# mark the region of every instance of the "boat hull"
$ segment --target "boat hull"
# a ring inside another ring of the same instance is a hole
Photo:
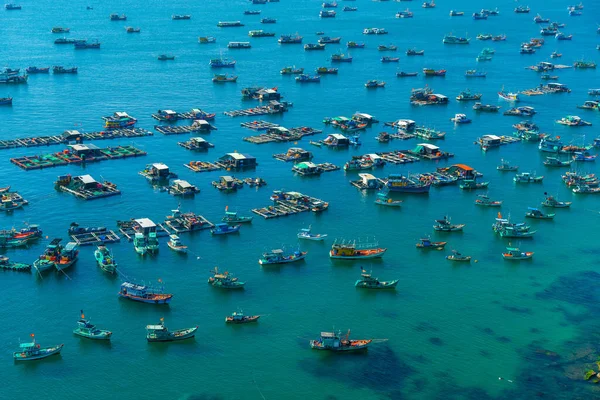
[[[95,334],[91,334],[78,330],[80,329],[76,329],[72,332],[76,335],[86,338],[94,340],[110,340],[111,336],[112,336],[112,332],[103,330],[100,330],[99,333]]]
[[[360,288],[371,289],[375,289],[379,290],[384,289],[395,289],[397,284],[400,280],[387,281],[383,281],[378,284],[374,285],[367,282],[361,280],[357,280],[355,283],[355,287]]]
[[[232,318],[234,317],[226,317],[225,320],[226,323],[237,324],[241,324],[255,322],[261,317],[259,316],[248,316],[241,320],[236,320]]]
[[[330,258],[332,259],[353,260],[357,260],[378,258],[382,258],[385,253],[385,250],[380,252],[372,254],[362,255],[354,255],[350,256],[334,255],[330,250]]]
[[[119,291],[119,296],[133,301],[141,302],[151,304],[169,304],[172,298],[171,294],[166,297],[158,299],[145,298],[134,296],[126,295],[120,292]]]
[[[306,253],[302,254],[293,258],[274,260],[276,261],[272,261],[265,259],[261,259],[259,260],[259,264],[264,265],[268,265],[283,264],[296,262],[302,260],[306,257]]]
[[[147,334],[147,342],[167,342],[184,340],[189,339],[194,337],[198,327],[197,327],[171,332],[169,332],[168,336],[161,337],[155,336],[151,334]]]

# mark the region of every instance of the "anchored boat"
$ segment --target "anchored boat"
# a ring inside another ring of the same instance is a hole
[[[442,250],[448,242],[432,242],[430,238],[428,237],[426,238],[421,238],[419,243],[416,244],[416,247],[420,249],[425,249]]]
[[[91,339],[98,340],[110,340],[113,333],[107,330],[103,330],[99,329],[88,320],[85,319],[85,316],[82,309],[80,319],[77,323],[77,328],[72,332],[76,335]]]
[[[229,316],[225,317],[225,322],[227,323],[240,324],[252,322],[256,322],[260,317],[260,315],[251,316],[247,316],[242,313],[243,312],[234,312]]]
[[[161,317],[159,325],[147,325],[146,327],[147,333],[146,337],[148,342],[159,342],[176,341],[188,339],[194,337],[199,326],[172,331],[169,331],[167,327],[164,324],[164,319]]]
[[[182,244],[181,240],[180,239],[177,235],[170,235],[169,237],[170,239],[167,244],[169,248],[176,252],[183,253],[187,253],[188,246]]]
[[[298,238],[301,239],[316,241],[321,241],[325,239],[328,235],[326,234],[316,234],[312,233],[311,229],[311,225],[307,228],[302,228],[297,235]]]
[[[470,262],[472,257],[470,256],[465,256],[455,250],[451,250],[453,254],[446,256],[446,259],[450,261],[461,262]]]
[[[531,259],[534,253],[535,252],[524,252],[522,251],[518,248],[513,248],[507,247],[505,253],[502,253],[502,255],[505,260],[516,261]]]
[[[376,289],[394,289],[399,281],[400,280],[384,281],[379,281],[378,278],[373,278],[371,274],[367,273],[366,270],[362,269],[361,278],[355,282],[355,287],[359,288]]]
[[[341,332],[336,333],[334,332],[321,332],[320,338],[309,342],[312,349],[321,350],[327,350],[337,352],[366,350],[368,346],[373,340],[349,340],[350,329],[346,336],[343,340],[341,337]]]
[[[278,264],[289,263],[299,261],[305,258],[308,252],[297,250],[292,253],[287,254],[281,249],[274,249],[269,252],[263,253],[262,257],[258,261],[260,265]]]
[[[125,298],[136,301],[153,304],[168,304],[174,295],[163,293],[162,289],[156,289],[143,285],[139,285],[128,282],[121,283],[121,286],[118,295]]]
[[[94,251],[94,255],[98,265],[103,271],[113,274],[115,273],[117,268],[117,264],[111,252],[106,246],[102,245],[98,245],[96,250]]]
[[[351,243],[339,242],[335,241],[329,253],[331,259],[342,259],[349,260],[360,259],[381,258],[387,250],[386,248],[381,248],[377,247],[377,244],[369,244],[357,245],[355,241]]]
[[[218,272],[218,268],[217,267],[212,271],[213,276],[208,278],[208,283],[214,287],[226,289],[243,289],[245,282],[240,281],[236,278],[232,276],[226,271],[222,274]]]
[[[15,361],[27,361],[41,359],[60,353],[64,345],[62,344],[50,347],[40,347],[40,345],[36,343],[35,339],[34,334],[31,334],[32,341],[28,343],[21,343],[19,351],[13,353],[13,357]]]

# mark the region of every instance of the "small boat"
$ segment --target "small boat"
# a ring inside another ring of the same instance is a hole
[[[354,243],[336,243],[333,244],[329,254],[330,258],[335,259],[342,259],[349,260],[360,259],[381,258],[387,250],[386,248],[382,248],[374,247],[377,245],[364,245],[367,247],[360,246],[360,248]]]
[[[304,70],[304,68],[289,67],[285,67],[281,69],[280,72],[282,75],[299,74],[303,74]]]
[[[430,1],[427,1],[422,4],[422,8],[435,8],[436,5],[434,0]]]
[[[303,83],[315,82],[316,83],[320,82],[320,77],[319,75],[309,76],[311,75],[302,74],[298,76],[295,79],[296,82]]]
[[[375,204],[390,207],[400,207],[403,201],[399,200],[394,200],[390,198],[388,193],[386,192],[378,192],[377,195],[376,199],[374,202]]]
[[[525,215],[527,218],[540,219],[552,219],[556,216],[555,215],[554,213],[547,214],[542,212],[542,211],[537,208],[529,207],[528,210]]]
[[[578,185],[572,188],[572,192],[578,194],[600,194],[600,188],[598,187],[592,187],[588,185]]]
[[[9,11],[16,10],[21,10],[22,8],[22,6],[17,4],[11,3],[7,3],[9,4],[5,4],[5,9]]]
[[[147,240],[143,233],[139,232],[136,232],[134,236],[133,244],[135,252],[141,255],[145,255],[148,250],[147,245]]]
[[[502,34],[504,35],[501,35],[493,36],[491,40],[494,41],[505,41],[506,39],[506,35]]]
[[[401,72],[397,72],[396,75],[398,77],[416,77],[418,74],[418,72],[407,72],[399,71]]]
[[[596,159],[597,155],[592,155],[587,152],[574,152],[572,158],[573,161],[580,162],[594,162]]]
[[[334,37],[324,36],[318,39],[318,41],[319,44],[335,44],[340,43],[341,39],[341,37]]]
[[[374,80],[370,80],[365,83],[365,87],[368,88],[381,88],[385,87],[386,82],[382,81]]]
[[[399,58],[397,57],[393,57],[385,56],[381,58],[381,62],[383,63],[398,62],[399,62]]]
[[[463,190],[468,190],[483,189],[488,187],[489,186],[489,182],[477,182],[476,180],[472,179],[463,179],[463,181],[459,184],[459,188]]]
[[[389,45],[379,45],[378,47],[378,51],[395,51],[397,50],[397,46],[391,44]]]
[[[74,48],[77,49],[100,49],[101,43],[96,40],[91,42],[86,41],[88,40],[83,40],[81,41],[76,41],[74,44]]]
[[[307,51],[321,50],[325,50],[326,45],[324,44],[319,44],[321,43],[315,44],[310,43],[304,45],[304,50]]]
[[[337,74],[338,72],[338,68],[331,68],[323,67],[319,67],[316,69],[316,73],[319,74]]]
[[[241,226],[240,224],[232,226],[226,223],[218,223],[220,224],[215,224],[214,229],[213,227],[210,231],[212,235],[222,235],[234,233],[238,232]]]
[[[510,163],[506,160],[502,159],[500,165],[498,165],[496,169],[499,171],[505,172],[516,171],[518,170],[519,166],[510,165]]]
[[[515,13],[529,13],[530,11],[530,10],[529,6],[524,6],[518,5],[514,10]]]
[[[351,56],[347,55],[344,54],[340,52],[341,53],[332,54],[331,57],[331,62],[338,62],[336,63],[344,62],[348,63],[352,62],[353,58]]]
[[[73,330],[74,334],[87,338],[97,340],[110,340],[112,333],[111,331],[99,329],[88,320],[85,319],[85,316],[82,309],[80,319],[77,323],[77,328]]]
[[[487,195],[478,195],[478,199],[474,200],[476,205],[492,207],[499,207],[502,205],[502,201],[491,200]]]
[[[170,239],[167,244],[169,248],[176,252],[183,253],[187,253],[188,246],[182,244],[181,240],[180,239],[177,235],[170,235],[169,237]]]
[[[6,269],[16,271],[28,271],[28,273],[31,269],[31,265],[17,262],[13,262],[7,257],[3,255],[0,255],[0,269]]]
[[[119,15],[119,14],[114,13],[110,15],[109,18],[112,21],[122,21],[127,20],[127,16],[124,14]]]
[[[158,60],[162,61],[173,60],[175,59],[175,56],[173,55],[162,54],[158,56]]]
[[[212,80],[215,83],[223,83],[230,82],[235,83],[237,80],[238,76],[236,76],[225,74],[215,74]]]
[[[12,105],[13,98],[11,97],[2,97],[4,98],[0,98],[0,105]]]
[[[522,260],[531,259],[534,253],[532,252],[524,252],[522,251],[518,248],[513,248],[507,247],[505,253],[502,253],[502,255],[505,260],[518,261]]]
[[[13,357],[15,361],[27,361],[41,359],[60,353],[64,345],[62,344],[50,347],[40,347],[40,345],[36,343],[35,339],[34,334],[31,334],[32,341],[27,343],[21,343],[18,351],[13,353]]]
[[[53,27],[51,31],[51,33],[68,33],[70,32],[70,28],[57,27]]]
[[[358,42],[351,41],[347,42],[347,48],[363,48],[365,47],[365,43],[363,42]]]
[[[265,252],[259,260],[258,263],[261,265],[282,264],[286,263],[290,263],[302,260],[306,257],[307,253],[299,250],[297,250],[292,253],[287,254],[281,249],[274,249],[269,252]]]
[[[421,238],[419,243],[416,244],[416,247],[420,249],[425,249],[430,250],[428,249],[437,250],[442,250],[448,242],[432,242],[430,238]]]
[[[257,15],[261,14],[261,10],[245,10],[244,13],[244,15]]]
[[[464,16],[464,12],[463,11],[459,11],[451,10],[449,15],[452,17],[453,16]]]
[[[479,12],[476,12],[472,14],[473,19],[476,20],[487,20],[488,16]]]
[[[27,74],[28,74],[49,73],[50,67],[39,67],[31,66],[26,69]]]
[[[337,13],[333,10],[321,10],[319,13],[319,17],[322,18],[335,18],[336,14]]]
[[[554,76],[547,74],[542,74],[540,77],[540,79],[545,80],[558,80],[559,77],[558,76]]]
[[[462,231],[465,225],[466,224],[452,224],[450,219],[446,216],[444,216],[444,218],[439,220],[435,220],[436,224],[432,226],[434,230],[444,232],[451,232]]]
[[[436,70],[429,68],[423,68],[423,72],[425,76],[445,76],[447,71],[442,69],[443,70]]]
[[[600,106],[600,102],[596,101],[585,101],[583,105],[578,105],[577,108],[591,110],[598,110]]]
[[[462,124],[469,123],[472,121],[465,115],[467,114],[458,113],[454,115],[456,117],[449,119],[453,122],[457,124]]]
[[[537,176],[528,172],[524,172],[522,173],[516,174],[512,180],[516,183],[541,183],[543,180],[544,176]]]
[[[397,18],[413,18],[413,13],[407,8],[406,10],[397,12],[395,16]]]
[[[164,324],[164,319],[161,317],[159,325],[147,325],[146,327],[147,333],[146,337],[148,342],[159,342],[176,341],[188,339],[194,337],[197,330],[199,326],[177,330],[170,332]]]
[[[573,160],[562,161],[557,158],[558,157],[553,157],[547,156],[545,162],[544,160],[543,164],[550,167],[568,167],[572,164]]]
[[[66,68],[62,66],[53,66],[52,68],[53,74],[77,74],[78,72],[78,67]]]
[[[200,37],[199,36],[198,41],[200,44],[205,44],[214,43],[216,42],[216,38],[214,37]]]
[[[325,234],[318,234],[312,233],[311,229],[311,225],[307,228],[301,228],[297,235],[298,239],[302,239],[316,241],[322,241],[329,235]]]
[[[568,208],[571,206],[572,202],[565,202],[556,200],[554,197],[546,194],[546,199],[540,204],[543,206],[551,208]]]
[[[363,34],[368,35],[379,35],[388,34],[388,31],[384,28],[367,28],[363,29]]]
[[[451,34],[444,36],[443,41],[444,44],[469,44],[470,40],[470,38],[458,37]]]
[[[465,256],[455,250],[451,250],[453,254],[446,256],[446,259],[450,261],[461,262],[470,262],[472,257],[470,256]]]
[[[350,329],[345,338],[341,339],[341,332],[336,333],[334,332],[321,332],[320,338],[309,342],[312,349],[321,350],[327,350],[337,352],[366,350],[372,341],[372,340],[349,340]]]
[[[555,34],[555,38],[558,40],[572,40],[572,35],[565,35],[564,33],[560,32],[559,32]]]
[[[125,29],[127,33],[140,33],[141,31],[141,29],[139,28],[130,27],[126,27]]]
[[[550,19],[546,18],[542,18],[539,13],[534,17],[533,21],[536,23],[546,23],[550,22]]]
[[[241,312],[234,312],[229,316],[225,317],[225,323],[241,324],[245,323],[256,322],[260,317],[260,315],[251,316],[247,316],[245,315]]]
[[[409,56],[423,56],[424,54],[424,50],[409,49],[406,51],[406,55]]]
[[[153,304],[169,304],[173,296],[172,294],[163,293],[162,289],[155,289],[148,286],[135,284],[128,282],[123,282],[120,287],[119,296],[135,301]],[[160,278],[158,282],[162,282]]]
[[[277,20],[273,18],[262,18],[260,22],[263,24],[273,24],[277,22]]]
[[[216,267],[212,272],[213,276],[208,278],[208,283],[217,288],[230,289],[244,289],[245,282],[238,281],[238,278],[232,277],[227,271],[222,274],[218,273],[218,269]]]
[[[488,73],[480,71],[472,70],[467,70],[465,73],[465,77],[469,78],[472,77],[480,77],[485,78],[487,74]]]
[[[513,93],[501,91],[497,93],[500,99],[511,102],[515,102],[519,101],[518,94],[519,93]]]
[[[355,282],[355,287],[359,288],[376,289],[395,289],[399,281],[400,280],[384,281],[379,281],[378,278],[373,278],[371,274],[366,271],[367,270],[362,269],[361,278]]]
[[[562,57],[562,54],[557,52],[558,51],[553,51],[550,56],[552,58],[558,58]]]
[[[117,271],[117,264],[110,250],[103,245],[98,245],[97,249],[94,252],[94,256],[99,267],[104,271],[113,274]]]
[[[222,217],[221,221],[229,224],[235,224],[248,223],[252,222],[253,218],[252,216],[241,216],[236,212],[230,212],[226,210],[225,214],[226,215]]]
[[[358,9],[357,7],[345,6],[343,9],[343,11],[347,12],[352,11],[357,11]]]

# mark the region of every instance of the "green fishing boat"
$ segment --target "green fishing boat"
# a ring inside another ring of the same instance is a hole
[[[219,273],[217,267],[212,271],[213,276],[208,279],[208,283],[214,287],[226,289],[243,289],[245,282],[240,281],[236,278],[231,275],[226,271],[223,273]]]
[[[0,255],[0,269],[5,269],[17,271],[24,271],[29,272],[31,269],[31,265],[22,263],[14,262],[10,261],[9,258],[3,255]]]
[[[85,319],[85,316],[82,309],[81,314],[81,319],[77,323],[77,328],[73,330],[73,334],[87,338],[97,340],[111,340],[112,332],[105,330],[99,329],[88,320]]]
[[[400,280],[384,281],[380,281],[376,278],[373,278],[370,274],[365,271],[367,270],[362,269],[361,278],[355,282],[355,287],[359,288],[376,289],[394,289],[399,281]]]
[[[159,325],[147,325],[146,327],[147,333],[146,337],[148,342],[157,342],[176,341],[183,340],[194,337],[199,326],[172,331],[169,331],[164,324],[164,319],[161,317]]]
[[[117,267],[117,263],[116,263],[112,254],[104,245],[98,245],[94,253],[95,258],[99,267],[104,271],[113,274],[116,272]]]
[[[159,249],[159,244],[156,232],[150,232],[148,235],[146,247],[148,252],[153,253],[157,253]]]
[[[232,212],[226,211],[225,216],[223,216],[222,221],[229,224],[249,223],[252,222],[253,218],[252,216],[241,216],[236,212]]]
[[[145,255],[147,251],[147,242],[145,236],[140,232],[135,233],[135,234],[133,243],[135,251],[140,255]]]
[[[41,346],[35,342],[34,334],[31,334],[32,341],[27,343],[21,343],[19,351],[13,353],[13,357],[15,361],[27,361],[41,359],[60,353],[64,345],[62,344],[50,347],[39,347]]]

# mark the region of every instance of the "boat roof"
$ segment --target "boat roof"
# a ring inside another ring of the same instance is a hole
[[[358,175],[364,180],[375,180],[376,178],[375,176],[369,173],[359,173]]]
[[[139,218],[141,219],[136,219],[135,222],[142,228],[151,228],[156,227],[156,225],[153,221],[148,218]]]
[[[528,207],[529,210],[534,211],[541,211],[537,208],[533,207]]]
[[[20,343],[20,348],[28,348],[36,346],[34,342],[31,342],[27,343]]]
[[[336,336],[337,335],[333,332],[321,332],[321,337],[326,338],[335,338]]]
[[[165,114],[169,114],[171,115],[178,114],[175,111],[171,110],[163,110],[164,115]]]
[[[125,112],[115,112],[114,115],[121,118],[125,117],[129,117],[129,115]]]
[[[281,249],[275,249],[271,250],[271,253],[276,254],[282,254],[283,252],[283,250]]]
[[[339,140],[342,139],[346,139],[345,135],[339,134],[334,133],[334,134],[329,135],[334,138]]]
[[[235,179],[231,176],[221,176],[221,179],[224,181],[229,182],[233,182],[234,180]]]
[[[76,144],[74,145],[68,145],[67,147],[71,148],[73,151],[77,151],[94,150],[99,149],[99,147],[95,145],[91,144]]]
[[[158,170],[168,170],[169,168],[166,164],[162,163],[153,163],[152,166],[153,167]]]
[[[122,287],[130,288],[138,290],[142,290],[146,289],[146,286],[140,285],[138,285],[134,283],[129,282],[125,282],[121,284],[121,288]]]
[[[162,325],[147,325],[146,328],[148,330],[163,330],[166,328]]]
[[[179,237],[177,235],[171,234],[173,235],[169,235],[170,239],[175,240],[179,240]]]
[[[431,150],[438,150],[439,148],[440,147],[427,143],[421,143],[416,145],[419,146],[427,148]]]
[[[95,179],[90,175],[88,174],[89,175],[84,175],[77,177],[81,182],[85,184],[96,183]]]
[[[298,168],[304,169],[307,168],[315,168],[318,166],[312,162],[303,162],[298,164],[295,166]]]
[[[506,249],[509,251],[520,251],[520,249],[518,248],[507,247]]]
[[[78,245],[76,242],[68,242],[66,246],[64,248],[65,251],[72,251],[76,249]]]
[[[237,160],[245,159],[246,158],[245,155],[238,153],[228,153],[226,154]]]
[[[144,237],[143,233],[139,232],[136,232],[135,235],[136,238],[142,238]]]
[[[373,116],[369,114],[356,112],[354,115],[355,116],[357,116],[369,119],[375,118]]]
[[[491,135],[492,134],[488,135],[483,135],[484,138],[487,138],[493,140],[498,140],[502,139],[500,137],[496,135]]]
[[[367,156],[373,160],[382,159],[382,157],[378,156],[380,155],[373,153],[369,153],[371,154],[366,154],[366,156]]]
[[[188,182],[184,180],[183,180],[178,179],[173,181],[175,185],[179,186],[182,188],[189,188],[193,186]]]
[[[191,141],[199,143],[205,142],[207,141],[203,138],[199,137],[194,137],[190,139]],[[205,120],[204,122],[206,122]]]

